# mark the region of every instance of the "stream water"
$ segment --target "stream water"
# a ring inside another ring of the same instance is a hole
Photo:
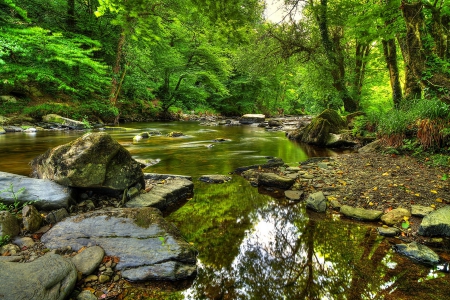
[[[130,289],[123,295],[124,299],[199,299],[448,299],[450,292],[450,282],[448,274],[414,263],[392,251],[390,243],[377,234],[375,228],[379,224],[366,224],[340,219],[338,215],[313,213],[305,209],[304,203],[291,203],[272,197],[253,187],[241,177],[233,175],[231,183],[210,185],[197,180],[199,176],[207,174],[227,174],[238,167],[266,162],[266,156],[281,157],[285,162],[294,164],[315,156],[335,156],[336,152],[301,145],[287,140],[282,132],[269,132],[253,126],[219,127],[205,127],[193,122],[154,123],[126,123],[127,131],[110,131],[111,135],[129,150],[133,157],[146,160],[161,160],[143,171],[148,172],[189,175],[194,178],[194,197],[167,218],[179,228],[184,237],[198,249],[198,274],[195,279],[174,283],[145,284]],[[30,174],[29,161],[49,148],[71,141],[80,136],[84,132],[38,132],[33,134],[21,133],[10,133],[0,136],[0,171],[26,175]],[[160,131],[163,135],[133,143],[132,137],[141,131]],[[178,138],[170,138],[164,135],[172,131],[181,131],[186,135]],[[225,142],[212,142],[217,138],[231,139]]]

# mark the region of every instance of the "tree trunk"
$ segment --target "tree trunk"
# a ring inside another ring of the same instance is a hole
[[[354,97],[350,94],[346,85],[345,76],[345,66],[344,57],[340,43],[341,38],[340,33],[336,33],[331,40],[328,27],[327,12],[327,0],[321,0],[319,9],[316,18],[318,23],[321,36],[321,40],[331,69],[331,74],[333,81],[333,86],[338,92],[344,104],[344,109],[348,112],[354,112],[358,110],[358,104]]]
[[[411,73],[420,84],[421,88],[425,91],[425,97],[437,97],[443,101],[450,103],[450,76],[445,67],[445,61],[440,58],[436,51],[439,40],[434,40],[432,34],[427,34],[424,10],[424,4],[420,1],[409,3],[403,0],[402,7],[403,16],[407,28],[406,39],[406,49],[405,54]]]
[[[419,82],[413,74],[410,64],[409,57],[406,46],[406,38],[399,36],[397,38],[402,54],[404,62],[405,81],[404,88],[404,99],[407,100],[417,99],[421,98],[422,90],[421,86],[420,86]]]
[[[74,31],[75,29],[76,22],[75,13],[75,0],[68,0],[67,18],[66,22],[69,31]]]
[[[395,41],[393,38],[388,40],[382,40],[384,55],[385,59],[389,73],[390,83],[392,91],[392,96],[394,107],[398,108],[402,97],[402,92],[399,77],[399,73],[397,61],[397,51]]]
[[[122,32],[119,38],[117,49],[116,58],[115,64],[113,70],[113,74],[111,86],[110,99],[110,103],[115,107],[119,95],[118,94],[118,90],[120,74],[122,56],[123,52],[123,48],[125,44],[125,32]]]

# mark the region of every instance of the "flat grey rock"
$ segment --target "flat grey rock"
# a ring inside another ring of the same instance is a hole
[[[324,195],[321,191],[309,195],[306,201],[306,207],[313,210],[317,212],[325,212],[327,208],[327,200]]]
[[[97,245],[103,248],[106,255],[119,257],[119,261],[116,267],[125,279],[143,281],[152,279],[165,280],[175,280],[192,276],[196,271],[196,252],[181,236],[178,231],[172,224],[165,221],[158,209],[147,207],[140,208],[107,209],[90,212],[68,218],[58,223],[42,236],[41,240],[49,249],[56,249],[69,246],[77,252],[82,246]]]
[[[231,177],[229,176],[223,175],[219,175],[215,174],[217,175],[203,175],[198,179],[201,181],[208,183],[223,183],[227,182],[231,180]]]
[[[32,203],[36,207],[41,210],[50,210],[62,208],[68,208],[70,203],[74,202],[71,196],[72,192],[70,188],[60,185],[50,180],[30,178],[25,176],[18,175],[4,172],[0,172],[0,190],[3,191],[1,195],[2,201],[6,204],[13,204],[16,199],[22,204],[32,201],[37,201]],[[12,187],[14,194],[13,194],[10,189]],[[22,188],[23,192],[19,192]]]
[[[429,214],[436,210],[435,209],[431,207],[427,206],[415,205],[411,205],[411,215],[419,217],[424,217]]]
[[[17,300],[21,299],[46,300],[67,299],[72,291],[75,285],[77,277],[77,272],[75,266],[67,259],[55,254],[50,253],[41,257],[30,263],[4,262],[0,261],[0,276],[1,280],[0,289],[0,299],[5,300]]]
[[[192,181],[182,178],[174,178],[167,184],[159,184],[153,187],[149,192],[139,195],[135,197],[125,204],[125,206],[130,208],[135,207],[154,207],[164,211],[167,208],[171,205],[184,200],[191,196],[193,192],[194,185]]]
[[[260,173],[258,179],[258,185],[262,186],[273,187],[283,189],[289,189],[294,184],[295,180],[294,178],[284,177],[286,176],[280,176],[274,173]]]
[[[286,198],[290,200],[297,201],[299,201],[301,198],[303,194],[303,191],[290,190],[286,190],[284,193]]]
[[[425,216],[422,221],[418,231],[419,234],[425,236],[450,236],[450,206],[445,206]]]

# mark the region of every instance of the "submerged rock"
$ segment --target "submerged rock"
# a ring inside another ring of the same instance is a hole
[[[75,266],[67,259],[55,254],[47,254],[30,263],[4,262],[0,261],[0,276],[1,280],[0,289],[0,299],[5,300],[29,299],[44,300],[68,299],[75,285],[77,277],[77,272]]]
[[[220,175],[214,174],[216,175],[203,175],[198,179],[201,181],[209,183],[223,183],[227,182],[231,180],[231,177],[229,176],[224,175]]]
[[[438,255],[434,251],[427,247],[421,244],[414,242],[407,244],[399,244],[394,246],[394,249],[398,252],[418,262],[428,265],[437,265],[440,260]]]
[[[196,252],[181,236],[177,229],[171,224],[165,221],[160,212],[154,208],[126,208],[122,209],[107,209],[90,212],[68,218],[58,223],[42,236],[41,240],[49,249],[56,249],[69,246],[76,251],[84,246],[95,245],[102,247],[108,256],[115,256],[120,258],[115,270],[120,271],[125,279],[137,281],[154,280],[177,280],[192,276],[196,271]]]
[[[39,156],[32,161],[34,172],[39,178],[50,179],[62,185],[67,186],[81,188],[98,188],[116,191],[121,191],[138,183],[144,186],[144,177],[139,163],[132,158],[129,152],[108,134],[104,132],[98,133],[89,133],[69,143],[54,148]]]

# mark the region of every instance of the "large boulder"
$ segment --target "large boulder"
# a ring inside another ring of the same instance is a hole
[[[418,231],[419,234],[425,236],[450,236],[450,206],[446,206],[439,209],[425,216],[422,221]]]
[[[102,247],[108,256],[115,256],[120,258],[115,270],[120,271],[125,279],[135,281],[158,280],[175,280],[189,277],[196,273],[196,252],[181,236],[177,229],[171,224],[165,221],[158,209],[147,207],[143,208],[106,209],[90,212],[68,218],[58,223],[42,236],[41,240],[49,249],[56,249],[69,246],[76,251],[84,246],[95,245]]]
[[[0,289],[0,299],[5,300],[27,299],[44,300],[68,299],[75,285],[77,278],[77,272],[75,267],[70,260],[55,254],[47,254],[30,263],[4,262],[0,261],[0,276],[1,280]]]
[[[344,143],[340,143],[341,137],[334,136],[330,134],[338,134],[342,130],[347,128],[346,123],[342,117],[335,111],[328,108],[316,117],[305,127],[299,129],[293,132],[289,133],[289,137],[305,143],[310,144],[321,146],[328,146],[326,145],[335,146],[341,144],[347,145]]]
[[[80,188],[98,188],[107,189],[115,191],[121,191],[138,183],[145,187],[144,176],[139,163],[132,158],[129,152],[108,134],[104,132],[97,133],[88,133],[77,139],[69,143],[51,149],[44,154],[39,156],[32,161],[34,172],[38,178],[50,179],[62,185]]]
[[[4,172],[0,172],[0,189],[3,193],[0,193],[0,201],[8,205],[17,202],[24,204],[28,202],[32,202],[34,206],[41,210],[50,210],[62,208],[68,208],[70,203],[73,202],[71,189],[60,185],[50,180],[36,179]]]
[[[174,178],[169,180],[167,184],[158,184],[152,188],[148,193],[140,194],[133,198],[128,202],[126,203],[126,207],[153,207],[157,208],[161,210],[165,210],[169,207],[176,204],[181,201],[185,200],[193,194],[193,190],[194,186],[193,182],[187,179],[183,178]]]

